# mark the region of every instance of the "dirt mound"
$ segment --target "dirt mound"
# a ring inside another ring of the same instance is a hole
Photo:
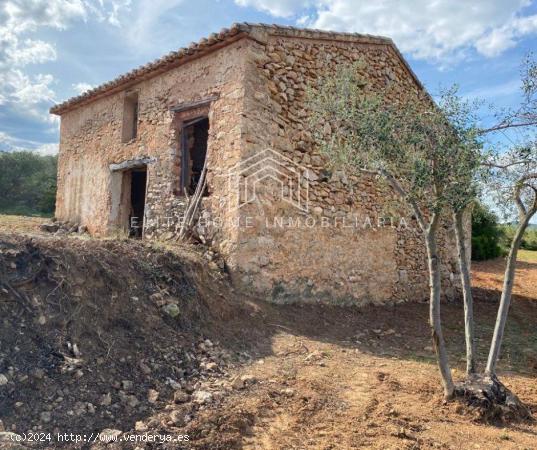
[[[228,289],[221,272],[207,270],[207,261],[193,251],[171,252],[137,242],[0,236],[0,418],[6,431],[24,433],[42,431],[55,432],[98,432],[106,428],[132,429],[138,419],[149,416],[178,391],[195,395],[201,380],[221,374],[241,355],[220,348],[218,338],[232,339],[219,324],[235,310],[224,294]],[[233,348],[233,343],[227,342],[227,348]]]

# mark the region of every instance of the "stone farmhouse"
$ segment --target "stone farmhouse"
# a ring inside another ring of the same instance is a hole
[[[274,301],[324,301],[343,303],[391,303],[424,299],[429,294],[423,238],[411,218],[394,220],[385,213],[396,196],[370,177],[353,178],[329,170],[307,127],[306,91],[320,76],[335,71],[338,66],[362,60],[364,74],[376,90],[390,86],[403,95],[424,93],[423,87],[392,41],[384,37],[244,23],[230,27],[51,108],[51,113],[61,116],[61,123],[56,218],[85,226],[93,236],[125,234],[146,239],[175,240],[188,195],[192,195],[206,163],[207,177],[197,228],[200,238],[222,256],[236,285]],[[442,272],[445,290],[451,296],[457,288],[455,245],[447,227],[444,236]]]

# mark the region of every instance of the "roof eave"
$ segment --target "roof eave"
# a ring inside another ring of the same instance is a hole
[[[69,111],[109,95],[126,90],[144,80],[152,78],[160,74],[218,50],[232,43],[244,38],[249,38],[257,41],[260,32],[270,35],[315,39],[336,40],[342,41],[367,43],[381,45],[387,45],[391,47],[419,88],[430,97],[422,84],[393,41],[387,37],[309,29],[286,26],[243,23],[235,24],[230,28],[223,30],[177,51],[170,53],[159,59],[131,71],[80,95],[50,108],[49,113],[60,116]]]

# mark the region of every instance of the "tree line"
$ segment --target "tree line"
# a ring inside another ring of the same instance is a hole
[[[46,156],[27,151],[16,151],[14,152],[0,152],[0,197],[0,213],[4,214],[52,216],[54,214],[57,183],[57,156]]]

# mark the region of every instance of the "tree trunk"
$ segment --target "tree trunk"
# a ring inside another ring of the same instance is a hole
[[[512,291],[514,282],[517,256],[524,233],[532,216],[531,214],[526,214],[520,223],[517,229],[511,245],[510,251],[507,260],[501,297],[495,327],[485,371],[485,375],[492,376],[496,375],[496,367],[499,355],[512,295]]]
[[[467,375],[471,375],[475,374],[476,368],[475,353],[475,338],[473,308],[473,298],[471,288],[471,280],[468,256],[466,249],[466,235],[464,229],[464,209],[454,214],[454,222],[456,239],[457,243],[459,268],[462,287],[464,308],[465,333],[466,349],[466,369]]]
[[[447,399],[452,398],[454,391],[454,386],[448,360],[447,352],[443,335],[441,323],[440,309],[441,291],[441,277],[437,247],[436,237],[437,225],[437,220],[433,219],[429,229],[425,231],[429,273],[430,279],[430,322],[433,344],[437,357],[437,361],[441,375],[444,392],[444,397]]]

